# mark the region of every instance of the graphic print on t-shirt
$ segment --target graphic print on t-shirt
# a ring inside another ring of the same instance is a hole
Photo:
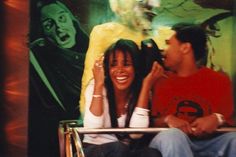
[[[174,115],[182,119],[186,120],[190,122],[193,122],[196,118],[201,117],[205,115],[207,115],[211,113],[211,109],[210,105],[207,101],[200,97],[192,96],[183,97],[181,96],[177,96],[170,100],[167,109],[166,107],[167,112],[171,111],[171,112],[176,114]]]

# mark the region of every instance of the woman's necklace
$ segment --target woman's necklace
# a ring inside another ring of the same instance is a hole
[[[130,98],[130,95],[126,95],[124,96],[121,92],[120,94],[117,98],[116,96],[117,100],[116,98],[116,108],[117,118],[121,117],[121,115],[125,115],[127,114],[128,106]]]
[[[119,105],[117,108],[117,117],[121,117],[121,115],[125,115],[127,112],[128,107],[128,103],[124,104],[126,105]]]

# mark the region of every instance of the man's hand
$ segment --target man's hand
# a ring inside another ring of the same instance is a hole
[[[200,137],[206,136],[212,133],[218,128],[219,124],[219,123],[215,114],[211,114],[211,115],[199,118],[198,118],[191,124],[191,128],[192,127],[194,128],[193,135]]]
[[[192,134],[192,128],[189,122],[184,120],[172,115],[168,115],[165,119],[166,124],[171,128],[177,128],[181,130],[187,134]]]

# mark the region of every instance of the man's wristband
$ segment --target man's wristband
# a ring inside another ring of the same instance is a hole
[[[171,115],[167,115],[164,119],[164,123],[167,124],[168,124],[169,118]]]
[[[219,125],[223,125],[225,121],[224,116],[222,114],[216,113],[214,113],[212,114],[216,115]]]

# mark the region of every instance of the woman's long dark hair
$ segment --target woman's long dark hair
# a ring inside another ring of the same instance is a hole
[[[124,39],[120,39],[109,47],[106,51],[105,53],[104,60],[105,82],[105,86],[107,91],[107,95],[109,106],[109,112],[111,120],[111,123],[112,127],[118,127],[117,117],[116,108],[115,98],[113,84],[110,77],[109,72],[109,59],[111,55],[114,59],[117,51],[118,50],[119,50],[124,54],[125,60],[127,60],[127,56],[130,55],[133,62],[134,71],[135,73],[135,77],[131,85],[130,92],[130,99],[128,103],[127,114],[126,122],[124,127],[128,127],[131,116],[137,102],[141,86],[141,83],[142,79],[140,67],[141,67],[140,62],[140,51],[136,43],[131,40]]]

